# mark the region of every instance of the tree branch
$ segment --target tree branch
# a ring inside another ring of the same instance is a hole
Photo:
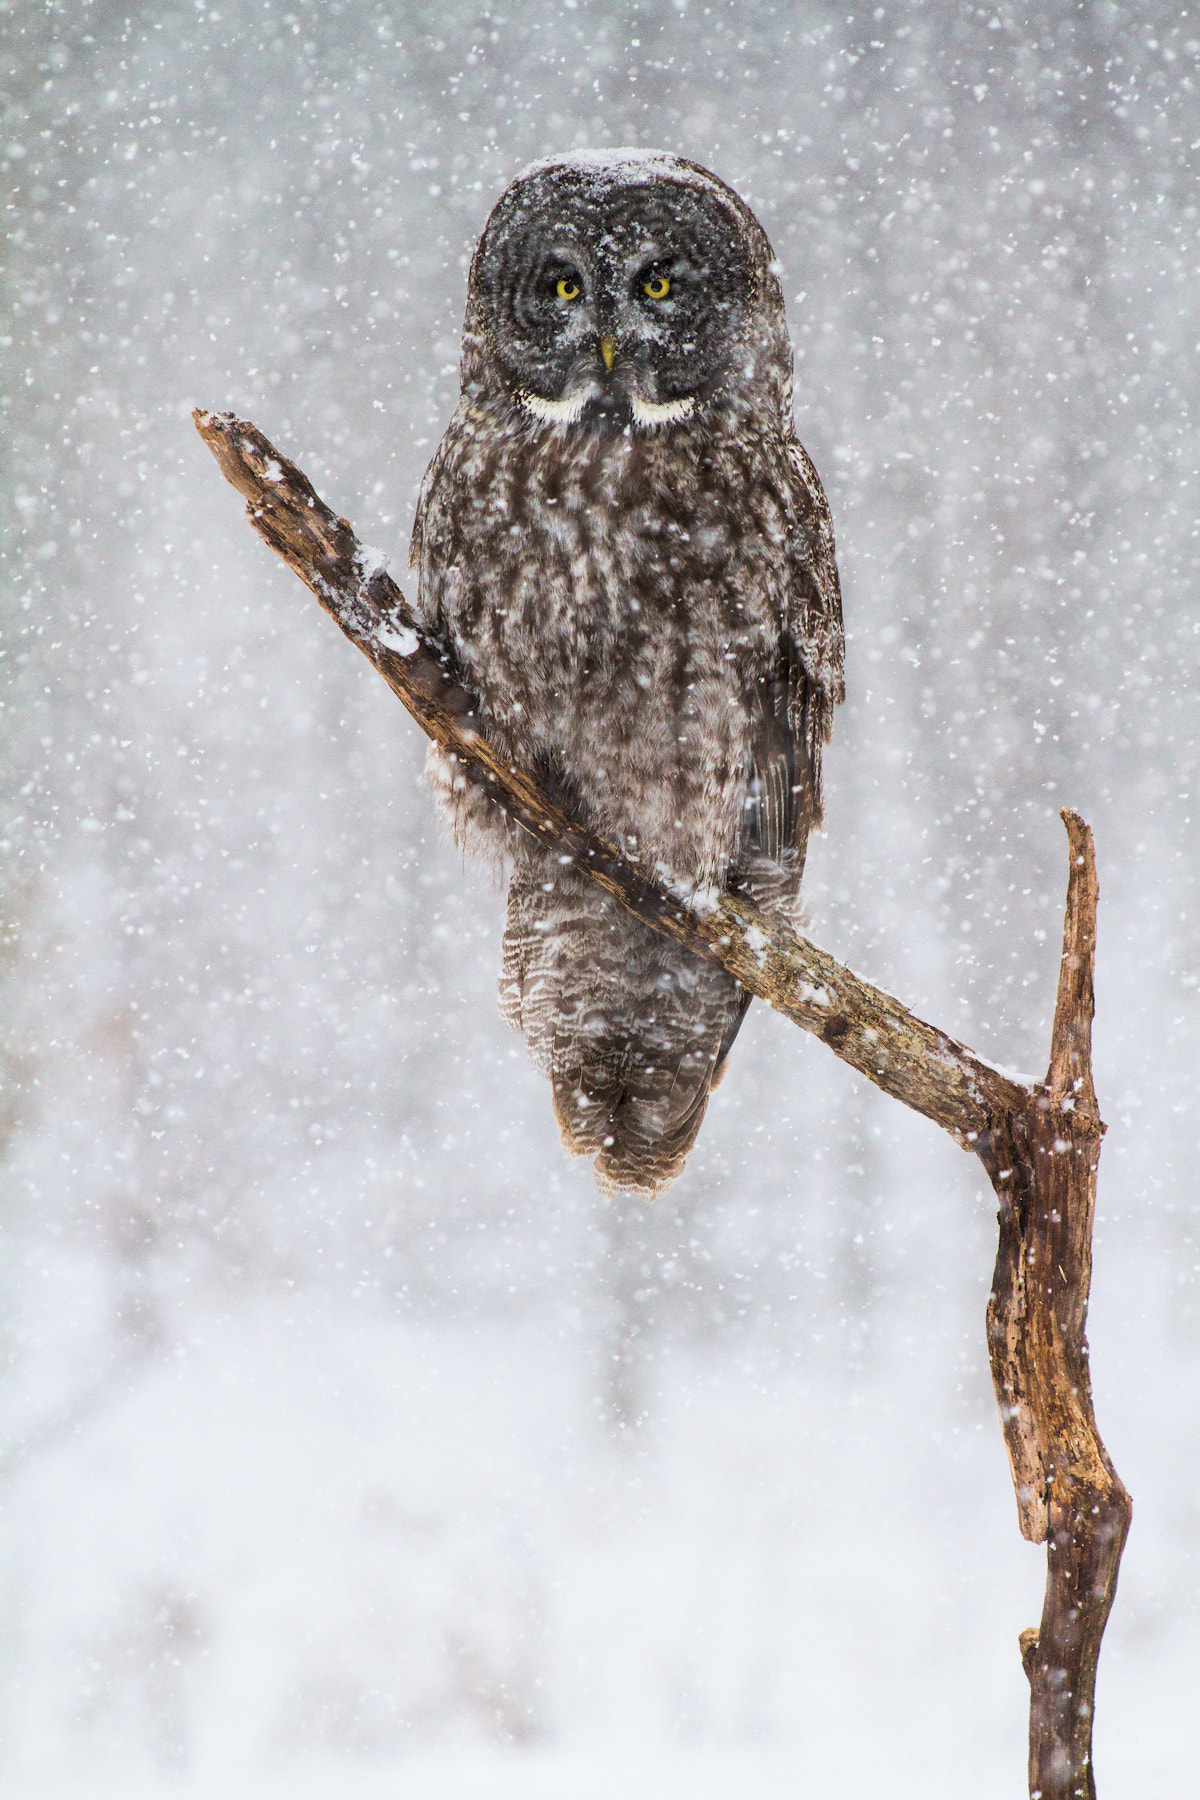
[[[196,413],[197,427],[230,482],[247,498],[249,519],[261,536],[311,588],[325,609],[374,665],[423,729],[525,830],[567,861],[575,862],[625,907],[699,956],[726,968],[746,989],[828,1044],[835,1054],[895,1098],[942,1126],[964,1144],[974,1141],[993,1115],[1028,1099],[1025,1090],[970,1050],[929,1025],[739,894],[676,890],[665,870],[650,871],[625,858],[614,845],[575,822],[554,805],[527,771],[498,754],[478,729],[475,698],[459,684],[450,653],[428,637],[379,559],[361,548],[348,523],[323,506],[308,481],[253,426],[230,415]]]
[[[1070,860],[1062,955],[1047,1077],[1032,1107],[1000,1119],[979,1141],[978,1152],[1000,1197],[1000,1237],[987,1323],[993,1379],[1014,1480],[1021,1532],[1033,1542],[1048,1542],[1046,1591],[1040,1628],[1021,1633],[1022,1658],[1031,1686],[1030,1793],[1094,1800],[1091,1746],[1096,1673],[1102,1636],[1112,1604],[1133,1507],[1098,1433],[1093,1409],[1086,1331],[1098,1165],[1104,1126],[1099,1114],[1091,1070],[1091,1032],[1098,887],[1091,830],[1078,815],[1065,810]]]
[[[934,1122],[979,1156],[1000,1199],[1000,1242],[988,1313],[989,1351],[1022,1532],[1034,1542],[1048,1541],[1048,1579],[1041,1627],[1022,1634],[1021,1653],[1031,1683],[1030,1791],[1041,1800],[1092,1800],[1091,1725],[1096,1666],[1130,1517],[1130,1503],[1098,1435],[1092,1407],[1085,1332],[1097,1168],[1102,1131],[1091,1074],[1091,1027],[1097,886],[1090,830],[1075,814],[1063,813],[1072,847],[1064,941],[1048,1073],[1042,1085],[1017,1082],[901,1005],[739,894],[681,890],[666,870],[640,867],[556,807],[528,772],[500,755],[484,737],[475,697],[460,683],[451,652],[426,634],[378,557],[362,548],[349,525],[323,504],[306,478],[247,421],[196,411],[194,422],[227,478],[246,497],[249,520],[383,676],[420,725],[520,826],[564,861],[575,864],[644,922],[730,974],[887,1093]]]

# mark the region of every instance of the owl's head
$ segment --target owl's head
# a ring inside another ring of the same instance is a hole
[[[512,183],[494,208],[472,261],[463,349],[463,393],[512,401],[534,419],[587,428],[656,429],[677,425],[720,401],[761,413],[782,412],[790,402],[791,350],[769,241],[751,211],[729,187],[698,165],[667,152],[578,152],[533,165]]]

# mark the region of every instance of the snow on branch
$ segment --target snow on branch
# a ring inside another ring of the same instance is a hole
[[[565,862],[572,862],[646,923],[730,974],[887,1093],[940,1126],[979,1157],[999,1198],[999,1245],[987,1318],[989,1353],[1022,1533],[1049,1546],[1042,1623],[1021,1635],[1022,1660],[1031,1686],[1029,1792],[1043,1800],[1092,1800],[1091,1736],[1097,1663],[1132,1508],[1095,1427],[1085,1335],[1097,1173],[1103,1131],[1090,1069],[1097,884],[1091,831],[1075,813],[1063,812],[1071,856],[1063,950],[1047,1077],[1043,1083],[1023,1083],[996,1068],[737,893],[679,890],[663,870],[643,868],[556,807],[529,772],[495,751],[481,731],[476,699],[461,681],[450,649],[429,637],[376,554],[320,500],[306,477],[245,420],[197,410],[194,423],[227,478],[246,499],[248,519],[382,675],[419,724],[512,819]]]
[[[644,868],[559,810],[528,772],[499,754],[477,728],[476,700],[460,683],[449,651],[429,638],[378,555],[361,547],[350,526],[320,501],[307,479],[250,424],[229,414],[196,413],[196,426],[229,480],[246,498],[253,527],[307,584],[344,632],[373,663],[416,720],[510,816],[541,843],[582,868],[622,905],[702,958],[722,965],[744,988],[826,1043],[835,1054],[888,1093],[949,1131],[966,1146],[994,1116],[1028,1098],[1025,1089],[958,1042],[929,1025],[738,893],[678,890],[663,871]]]

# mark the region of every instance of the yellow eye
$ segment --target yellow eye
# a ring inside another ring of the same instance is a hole
[[[579,297],[580,289],[577,283],[570,277],[564,277],[558,280],[556,291],[560,299],[570,301]]]
[[[651,299],[660,300],[666,297],[670,291],[670,281],[666,276],[660,275],[647,280],[644,286],[644,291]]]

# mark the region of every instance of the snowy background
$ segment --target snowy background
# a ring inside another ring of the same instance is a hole
[[[1099,1425],[1135,1500],[1135,1521],[1100,1672],[1097,1768],[1107,1798],[1178,1788],[1195,1765],[1200,1517],[1195,1074],[1200,1059],[1196,489],[1198,13],[1170,5],[757,4],[757,0],[388,5],[387,0],[2,0],[5,293],[4,873],[3,1532],[0,1574],[0,1791],[5,1799],[607,1796],[995,1796],[1023,1792],[1025,1691],[1016,1634],[1038,1618],[1044,1557],[1020,1541],[983,1352],[995,1209],[976,1164],[762,1007],[754,1009],[686,1176],[656,1207],[605,1204],[559,1149],[547,1092],[495,1012],[500,900],[433,830],[417,728],[296,580],[256,541],[188,418],[194,404],[251,416],[402,574],[418,478],[452,409],[467,260],[493,199],[527,159],[572,145],[664,145],[714,167],[759,211],[781,260],[797,357],[797,416],[834,506],[847,606],[849,695],[828,760],[830,828],[809,853],[813,935],[923,1013],[1010,1066],[1044,1068],[1065,881],[1064,803],[1093,823],[1102,877],[1096,1075],[1106,1120],[1090,1336]]]

